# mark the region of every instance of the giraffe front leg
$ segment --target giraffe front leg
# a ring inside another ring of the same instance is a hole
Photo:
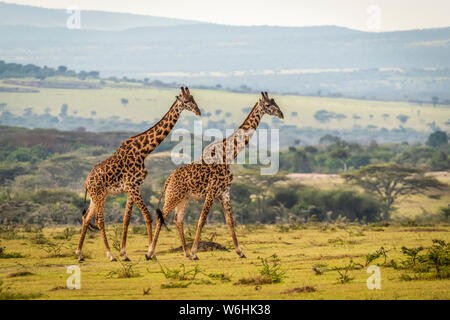
[[[123,225],[122,241],[121,246],[120,255],[124,261],[130,261],[129,257],[127,256],[126,249],[127,232],[129,225],[132,212],[133,204],[134,203],[130,195],[128,195],[127,200],[125,212],[124,214]]]
[[[192,259],[197,260],[199,259],[197,255],[198,244],[200,239],[201,232],[205,222],[208,214],[212,206],[215,199],[215,193],[214,191],[210,191],[207,195],[205,201],[198,223],[196,234],[193,244],[191,249]]]
[[[220,196],[219,199],[223,209],[227,225],[228,225],[235,249],[240,258],[246,258],[241,249],[239,246],[234,227],[235,224],[232,215],[229,190]]]
[[[84,261],[84,258],[82,254],[82,248],[86,234],[89,224],[89,223],[92,218],[95,211],[94,206],[95,205],[91,204],[87,211],[82,220],[82,226],[80,238],[76,253],[79,262]]]

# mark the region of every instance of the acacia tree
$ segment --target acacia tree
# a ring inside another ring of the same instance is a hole
[[[416,168],[394,164],[377,164],[363,167],[358,170],[348,173],[342,175],[347,183],[359,186],[369,193],[376,195],[382,203],[385,220],[389,220],[391,212],[395,209],[393,205],[399,196],[407,196],[420,193],[428,189],[444,189],[447,185],[439,181],[434,177],[425,175],[425,171],[420,168]]]

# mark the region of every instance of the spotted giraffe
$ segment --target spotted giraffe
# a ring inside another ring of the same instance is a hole
[[[236,252],[242,258],[246,258],[239,246],[237,238],[235,233],[230,201],[230,190],[233,178],[230,165],[240,152],[245,148],[254,132],[258,126],[264,114],[275,116],[284,119],[283,114],[275,101],[264,92],[240,127],[231,135],[221,141],[216,142],[206,147],[200,159],[190,164],[180,167],[173,172],[166,181],[160,197],[160,202],[165,192],[165,202],[162,211],[158,207],[157,211],[165,220],[175,208],[174,222],[178,231],[185,256],[191,259],[198,259],[197,252],[201,231],[213,202],[218,198],[222,206],[226,221],[229,228]],[[196,200],[205,199],[203,207],[198,223],[196,234],[190,254],[187,249],[184,236],[183,223],[186,208],[190,199]],[[161,226],[161,222],[157,221],[153,240],[149,252],[149,258],[153,257]]]
[[[147,229],[149,247],[152,240],[151,216],[139,191],[140,186],[148,174],[144,164],[145,159],[167,136],[178,120],[183,110],[190,110],[198,116],[202,114],[188,88],[181,87],[181,94],[177,96],[175,101],[169,110],[159,122],[145,132],[129,138],[124,141],[111,157],[94,166],[86,179],[85,200],[85,209],[87,192],[92,199],[88,210],[83,213],[83,225],[77,251],[78,260],[83,261],[82,250],[83,242],[92,217],[96,215],[96,222],[102,234],[108,257],[112,262],[116,260],[109,247],[105,231],[104,220],[104,208],[107,196],[111,194],[127,193],[127,199],[123,222],[123,229],[120,256],[125,260],[129,260],[126,251],[126,245],[127,231],[130,220],[133,205],[135,202],[144,217]]]

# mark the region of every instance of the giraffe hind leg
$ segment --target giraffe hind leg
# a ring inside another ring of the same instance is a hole
[[[196,234],[191,250],[192,259],[197,260],[199,259],[197,255],[198,244],[200,240],[200,237],[202,229],[206,221],[206,219],[215,199],[215,190],[210,190],[207,195],[204,203],[200,217],[198,223]]]
[[[101,232],[102,236],[106,250],[106,254],[110,261],[117,261],[117,260],[112,253],[109,246],[106,234],[105,226],[104,221],[104,208],[106,200],[106,194],[103,198],[99,199],[93,199],[94,202],[95,200],[95,206],[96,210],[95,212],[97,216],[97,224]]]
[[[122,241],[121,246],[120,255],[124,261],[130,261],[129,257],[127,255],[126,251],[126,247],[127,233],[130,220],[133,206],[134,203],[131,197],[131,196],[128,195],[126,205],[126,207],[123,220],[123,224]]]
[[[189,250],[187,250],[186,241],[185,241],[183,225],[185,213],[186,207],[187,209],[188,200],[186,199],[176,206],[175,210],[174,219],[174,223],[176,226],[179,233],[181,243],[182,247],[184,253],[187,258],[191,259],[191,256]]]
[[[78,246],[76,252],[77,257],[80,262],[84,260],[82,253],[82,249],[87,230],[89,226],[90,221],[95,213],[95,205],[91,202],[90,206],[86,212],[83,216],[83,220],[80,238]]]

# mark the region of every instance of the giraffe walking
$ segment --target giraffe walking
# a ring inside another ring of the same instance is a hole
[[[197,249],[202,229],[213,202],[218,198],[221,204],[236,252],[242,258],[246,258],[239,246],[235,232],[230,200],[230,190],[233,178],[230,164],[246,146],[259,124],[264,113],[284,119],[283,114],[275,101],[264,92],[240,127],[231,135],[223,140],[211,144],[205,148],[200,159],[190,164],[181,167],[175,170],[166,181],[160,197],[160,202],[165,192],[165,202],[162,211],[158,207],[157,211],[165,220],[175,208],[174,222],[178,231],[185,256],[191,259],[197,259]],[[198,200],[205,199],[202,211],[199,219],[195,238],[191,250],[191,255],[187,249],[184,236],[183,223],[186,208],[190,199]],[[153,239],[148,256],[153,258],[161,226],[161,221],[157,221]]]
[[[145,158],[165,139],[178,120],[183,110],[188,110],[199,116],[201,113],[195,101],[188,88],[181,87],[181,94],[177,96],[175,101],[169,110],[159,122],[145,132],[129,138],[124,141],[111,157],[94,166],[86,180],[85,201],[88,192],[91,198],[91,202],[87,211],[83,212],[83,224],[80,239],[76,252],[79,261],[83,261],[82,248],[87,229],[93,216],[96,215],[97,225],[101,232],[106,249],[107,257],[112,261],[116,260],[111,252],[106,235],[104,223],[104,208],[107,196],[111,194],[127,193],[127,199],[123,222],[123,230],[120,255],[127,261],[129,260],[126,251],[126,245],[127,231],[134,202],[138,207],[145,219],[147,230],[149,247],[152,240],[152,222],[150,213],[140,193],[139,189],[147,174],[144,162]]]

